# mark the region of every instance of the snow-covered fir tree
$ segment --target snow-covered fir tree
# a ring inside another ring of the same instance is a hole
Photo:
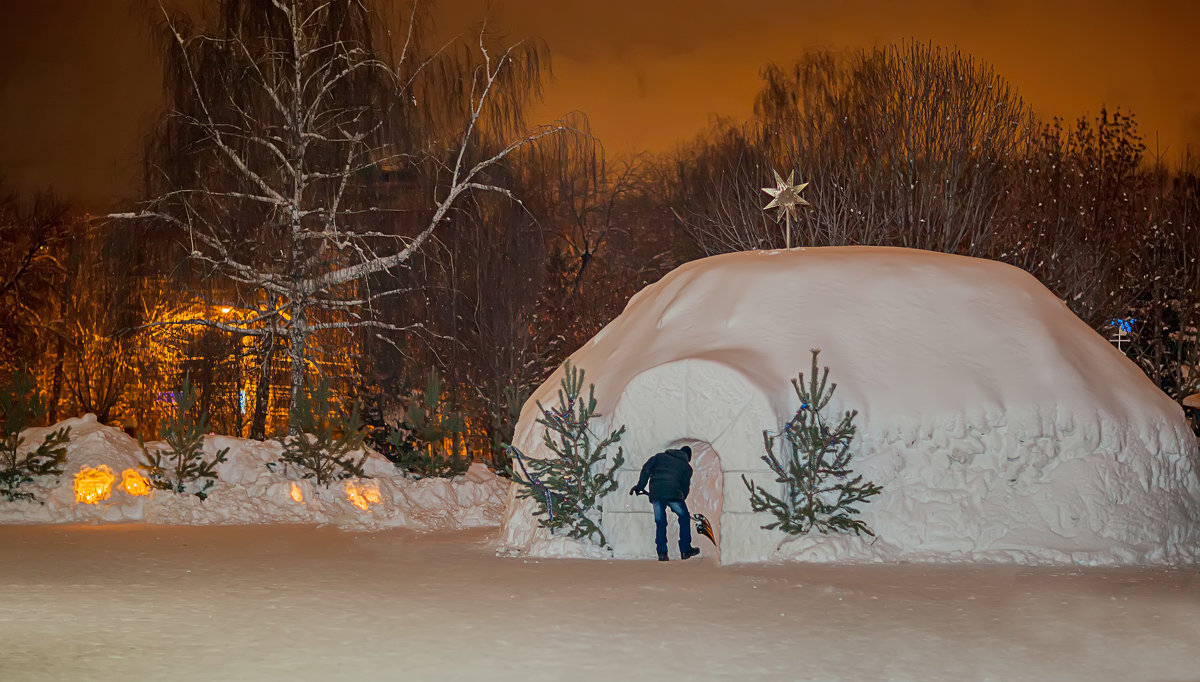
[[[544,427],[543,442],[554,455],[545,459],[529,458],[512,445],[508,446],[515,460],[512,480],[519,485],[518,496],[535,500],[540,526],[576,539],[592,538],[604,547],[608,543],[599,525],[602,512],[600,500],[616,488],[615,472],[624,462],[622,449],[618,446],[610,460],[607,450],[619,442],[626,429],[623,425],[601,438],[592,433],[589,425],[595,414],[594,384],[589,385],[586,397],[582,393],[585,371],[565,363],[556,406],[547,407],[538,402],[540,416],[536,422]]]

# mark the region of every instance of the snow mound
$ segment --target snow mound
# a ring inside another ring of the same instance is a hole
[[[998,262],[931,252],[881,247],[836,247],[726,254],[687,263],[635,295],[621,314],[569,358],[595,387],[598,404],[597,434],[623,423],[625,459],[617,491],[604,501],[603,529],[617,557],[653,557],[653,525],[646,501],[626,496],[646,458],[669,446],[691,444],[697,471],[689,504],[716,522],[722,562],[782,559],[809,561],[998,561],[1027,563],[1150,564],[1195,561],[1200,553],[1200,488],[1196,442],[1179,407],[1148,380],[1141,371],[1028,273]],[[877,538],[790,537],[760,528],[771,518],[751,511],[742,474],[768,489],[780,487],[762,461],[764,429],[777,431],[799,406],[789,381],[808,368],[813,347],[838,386],[830,411],[858,410],[855,470],[884,488],[863,510],[862,517],[877,533]],[[516,552],[558,552],[531,516],[532,503],[509,496],[501,541]],[[541,442],[537,402],[553,406],[563,372],[559,369],[538,389],[524,407],[513,443],[532,458],[551,455]]]
[[[0,523],[145,522],[158,524],[197,525],[279,523],[319,523],[366,530],[400,527],[422,530],[449,530],[498,525],[508,483],[477,462],[465,474],[452,479],[430,478],[415,480],[402,475],[387,459],[370,450],[364,470],[370,478],[342,480],[319,488],[289,465],[280,464],[282,447],[278,441],[262,442],[224,436],[205,436],[204,451],[210,458],[220,449],[228,448],[227,460],[218,466],[218,481],[204,501],[194,495],[152,490],[145,496],[133,496],[119,486],[123,470],[136,469],[143,455],[137,441],[116,428],[100,424],[92,414],[44,428],[27,429],[23,434],[26,447],[36,447],[50,430],[69,425],[72,434],[64,474],[56,480],[42,480],[23,488],[35,493],[38,501],[0,502]],[[106,466],[117,478],[108,498],[93,505],[75,502],[74,477],[82,469]],[[147,449],[166,448],[165,443],[146,443]]]

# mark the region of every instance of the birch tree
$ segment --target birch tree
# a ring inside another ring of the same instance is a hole
[[[360,0],[220,0],[215,29],[198,29],[185,17],[162,12],[167,52],[167,89],[172,108],[150,147],[147,182],[151,199],[138,210],[111,216],[120,219],[156,221],[173,228],[198,275],[219,278],[241,308],[253,310],[242,319],[186,320],[287,347],[290,363],[290,431],[296,431],[296,406],[313,349],[328,334],[356,329],[380,333],[420,330],[420,320],[384,320],[373,313],[381,300],[411,293],[394,275],[405,269],[468,195],[485,193],[513,196],[489,174],[517,149],[559,129],[551,126],[524,133],[521,104],[539,88],[542,51],[536,46],[493,47],[485,31],[469,44],[455,43],[430,51],[423,47],[421,14],[414,6],[394,36],[382,32],[380,16]]]

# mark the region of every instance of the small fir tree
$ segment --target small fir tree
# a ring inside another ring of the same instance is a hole
[[[763,433],[766,455],[762,458],[777,475],[776,481],[785,485],[784,498],[776,497],[743,476],[744,483],[749,490],[752,510],[771,512],[777,520],[762,527],[768,529],[778,528],[790,534],[804,534],[815,528],[821,533],[846,532],[875,534],[864,522],[856,517],[858,504],[881,492],[880,486],[863,480],[861,475],[852,477],[850,444],[857,430],[853,422],[858,411],[846,411],[831,431],[823,413],[838,384],[828,384],[829,367],[825,367],[818,382],[818,350],[813,349],[810,379],[806,386],[803,372],[792,383],[800,402],[800,409],[784,426],[781,434]],[[783,435],[784,461],[776,457],[775,443]]]
[[[465,424],[461,417],[451,411],[436,370],[431,369],[427,376],[425,389],[422,395],[415,395],[408,403],[402,423],[389,427],[387,442],[390,459],[400,468],[420,476],[452,477],[465,473],[472,459],[465,454],[464,441]]]
[[[208,430],[208,413],[202,410],[197,414],[196,406],[197,394],[186,377],[180,390],[176,395],[176,408],[159,430],[159,439],[166,442],[168,449],[148,450],[139,436],[139,444],[143,453],[143,461],[138,467],[146,471],[150,485],[157,489],[180,493],[191,491],[203,501],[217,481],[217,465],[226,461],[229,448],[220,449],[212,459],[205,458],[203,450],[203,439]]]
[[[616,488],[615,472],[623,463],[623,453],[619,445],[610,463],[605,450],[620,441],[625,429],[624,425],[597,441],[587,426],[595,416],[594,385],[589,385],[587,398],[583,399],[581,393],[585,371],[572,367],[568,361],[565,365],[557,406],[548,408],[537,402],[541,416],[536,422],[544,426],[544,443],[555,455],[545,459],[528,458],[515,447],[507,445],[516,460],[520,473],[510,469],[513,481],[519,484],[518,496],[536,501],[540,526],[579,539],[595,537],[601,546],[608,544],[598,524],[602,514],[601,499]]]
[[[366,434],[358,406],[354,404],[349,415],[344,417],[331,398],[328,380],[321,380],[315,388],[307,387],[297,397],[297,415],[301,432],[284,440],[282,460],[297,467],[302,473],[302,477],[315,479],[316,485],[325,486],[334,481],[352,477],[366,477],[363,467],[368,457],[363,445]],[[361,457],[352,456],[355,451],[361,451]]]
[[[70,438],[70,427],[63,427],[48,433],[36,449],[20,454],[20,450],[25,442],[22,431],[44,417],[46,410],[40,399],[33,380],[25,371],[17,373],[9,384],[0,390],[0,413],[3,417],[2,429],[3,440],[0,444],[0,493],[7,501],[26,500],[34,501],[37,497],[31,492],[18,489],[42,476],[58,476],[62,474]]]

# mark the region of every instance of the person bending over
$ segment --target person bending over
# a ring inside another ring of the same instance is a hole
[[[646,485],[649,481],[649,492],[656,528],[655,543],[659,561],[668,561],[666,509],[670,509],[678,516],[680,556],[685,560],[699,554],[700,550],[692,546],[690,525],[691,519],[685,500],[689,492],[692,469],[690,465],[691,451],[689,445],[676,449],[668,449],[653,456],[643,465],[638,482],[630,491],[630,495],[646,493]]]

